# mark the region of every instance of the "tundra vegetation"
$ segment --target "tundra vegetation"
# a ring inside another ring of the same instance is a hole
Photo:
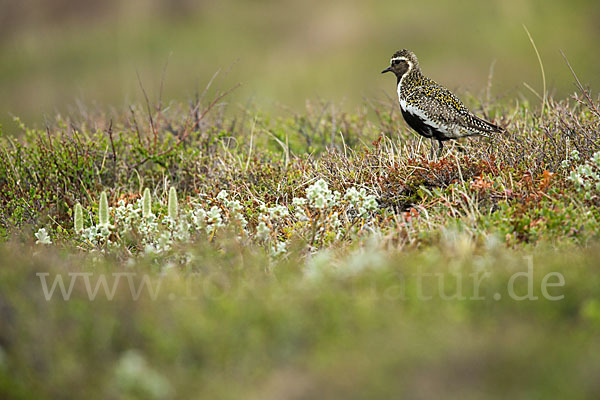
[[[59,116],[40,130],[16,121],[23,133],[18,137],[2,135],[0,170],[0,393],[2,398],[354,398],[598,398],[600,391],[600,283],[598,234],[600,226],[600,104],[582,86],[568,99],[545,98],[542,107],[519,101],[490,104],[471,99],[471,108],[507,129],[507,134],[459,141],[448,147],[440,158],[429,158],[429,143],[407,129],[394,102],[368,102],[351,113],[321,101],[307,102],[305,112],[280,117],[252,108],[226,111],[227,91],[186,104],[142,104],[122,112],[90,110],[67,118]]]

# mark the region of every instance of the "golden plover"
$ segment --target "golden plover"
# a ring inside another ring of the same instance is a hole
[[[441,154],[444,141],[477,135],[487,136],[488,134],[504,132],[504,129],[480,118],[471,113],[457,97],[447,89],[422,74],[417,58],[413,52],[405,49],[395,52],[390,61],[390,66],[381,73],[392,72],[397,76],[397,91],[402,114],[408,125],[421,135],[432,140],[432,156],[433,154],[433,140],[437,140],[439,144],[438,151],[438,158]]]

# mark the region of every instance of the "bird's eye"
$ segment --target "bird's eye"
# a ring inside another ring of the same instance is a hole
[[[397,65],[399,62],[399,60],[393,60],[392,63],[392,65]]]

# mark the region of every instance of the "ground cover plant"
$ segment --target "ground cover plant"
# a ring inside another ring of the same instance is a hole
[[[600,390],[595,378],[600,371],[600,298],[597,243],[600,220],[600,115],[598,102],[583,87],[570,99],[547,98],[542,107],[525,103],[473,104],[477,111],[508,129],[503,136],[465,140],[450,146],[440,158],[429,158],[429,144],[406,129],[394,104],[369,102],[352,113],[340,112],[328,102],[307,102],[305,112],[277,118],[251,108],[225,113],[228,91],[187,104],[143,104],[118,113],[93,110],[67,118],[58,117],[41,130],[21,124],[22,137],[3,136],[0,148],[0,259],[0,392],[3,398],[393,398],[521,398],[542,397],[597,398]]]
[[[145,110],[132,107],[126,114],[88,114],[83,118],[57,121],[44,129],[30,129],[21,124],[24,135],[21,139],[5,138],[2,147],[2,184],[0,226],[4,237],[24,227],[46,230],[59,243],[77,243],[73,214],[76,203],[83,207],[83,224],[92,249],[100,246],[90,229],[101,226],[124,225],[124,231],[105,234],[123,250],[140,250],[139,237],[125,237],[127,232],[153,215],[162,228],[173,230],[179,221],[211,236],[234,220],[244,238],[263,239],[268,230],[270,242],[300,236],[312,251],[336,242],[353,241],[352,236],[366,232],[392,233],[403,244],[419,245],[448,223],[456,222],[476,236],[494,234],[515,243],[535,242],[541,238],[568,237],[581,244],[595,235],[595,230],[585,228],[596,223],[600,156],[598,107],[585,90],[584,97],[559,101],[550,99],[541,115],[524,103],[489,111],[509,131],[505,134],[459,142],[439,159],[426,156],[429,144],[403,128],[399,111],[389,105],[368,105],[353,115],[336,112],[326,103],[308,104],[306,114],[272,119],[251,110],[228,120],[219,104],[228,93],[217,94],[213,100],[188,106],[174,104]],[[104,192],[107,215],[101,223],[97,211]],[[180,217],[166,206],[174,196],[173,204],[186,212]],[[143,201],[152,207],[142,214]],[[368,111],[377,117],[368,119]]]

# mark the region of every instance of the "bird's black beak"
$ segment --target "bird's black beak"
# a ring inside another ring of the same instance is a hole
[[[385,69],[380,73],[384,74],[382,73],[390,72],[392,71],[391,67],[389,67]]]

